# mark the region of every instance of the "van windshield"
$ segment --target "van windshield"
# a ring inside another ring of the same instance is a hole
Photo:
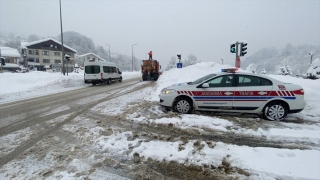
[[[94,66],[85,66],[85,73],[88,74],[96,74],[100,73],[100,66],[96,65],[92,65]]]

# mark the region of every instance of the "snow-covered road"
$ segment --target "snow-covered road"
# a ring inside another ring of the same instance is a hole
[[[0,83],[8,85],[0,87],[0,102],[11,101],[18,101],[24,98],[28,98],[27,92],[34,96],[46,95],[63,91],[77,92],[82,90],[68,91],[75,88],[87,87],[87,95],[81,93],[77,96],[70,95],[72,102],[43,105],[40,109],[32,100],[26,107],[26,112],[19,114],[1,114],[0,121],[0,139],[1,145],[0,161],[4,162],[4,157],[13,152],[19,152],[19,146],[22,153],[17,155],[0,168],[0,179],[29,179],[33,178],[62,179],[80,179],[84,178],[99,179],[124,179],[145,178],[156,179],[167,178],[190,179],[199,178],[203,179],[233,177],[237,177],[241,179],[320,179],[320,114],[319,110],[320,88],[320,80],[299,79],[294,77],[272,75],[272,77],[287,82],[300,84],[305,89],[306,108],[301,113],[289,115],[284,122],[271,122],[254,115],[224,114],[217,114],[198,112],[187,115],[183,115],[170,112],[164,112],[158,104],[158,95],[162,88],[175,83],[189,81],[218,70],[225,66],[212,63],[200,63],[181,69],[174,69],[164,72],[159,80],[142,89],[137,90],[138,85],[130,86],[122,90],[131,92],[122,96],[101,100],[111,95],[114,91],[104,92],[103,89],[117,87],[118,83],[107,86],[88,87],[82,83],[83,74],[70,74],[69,78],[60,75],[40,72],[24,74],[0,74]],[[33,114],[35,120],[47,118],[46,122],[38,121],[34,124],[25,124],[24,128],[14,128],[26,118]],[[55,127],[57,131],[37,142],[28,146],[22,146],[31,139],[41,138],[47,130]],[[134,73],[126,73],[126,79],[140,76],[139,72]],[[93,105],[84,113],[82,108],[89,104]],[[12,127],[11,133],[4,133],[5,127]],[[31,77],[35,79],[31,82],[23,79]],[[91,90],[96,93],[90,95]]]

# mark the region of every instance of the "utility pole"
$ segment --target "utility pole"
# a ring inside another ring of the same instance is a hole
[[[62,23],[62,19],[61,6],[61,0],[59,0],[60,6],[60,18],[61,32],[61,37],[62,49],[62,53],[61,58],[62,56],[62,70],[64,76],[65,74],[65,69],[64,56],[64,52],[63,37]]]
[[[138,44],[133,44],[132,47],[132,73],[133,71],[133,46],[137,45]]]
[[[223,66],[224,61],[223,57],[222,59],[221,57],[222,63]]]

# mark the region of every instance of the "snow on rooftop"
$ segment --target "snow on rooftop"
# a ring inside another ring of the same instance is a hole
[[[79,57],[85,57],[91,55],[96,56],[98,59],[106,61],[106,60],[97,55],[93,53],[85,53],[87,54],[79,55]]]
[[[18,50],[10,47],[0,47],[1,51],[1,56],[6,57],[17,57],[17,58],[21,57],[21,56]]]
[[[26,42],[21,42],[21,48],[27,48],[27,46],[29,46],[40,43],[51,40],[61,45],[62,45],[60,42],[52,38],[44,38],[46,39],[42,39],[37,41],[29,42],[30,43]],[[77,52],[76,50],[64,44],[63,46],[70,49],[71,50],[75,52]]]

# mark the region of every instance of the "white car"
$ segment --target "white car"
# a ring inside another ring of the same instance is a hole
[[[161,105],[165,107],[166,109],[171,108],[175,111],[182,113],[189,113],[193,110],[224,112],[253,113],[263,115],[269,120],[282,120],[290,113],[297,113],[302,111],[305,107],[304,92],[303,88],[301,86],[282,82],[264,75],[260,75],[249,73],[241,73],[235,72],[235,69],[225,69],[224,72],[219,72],[214,74],[210,74],[192,82],[176,84],[163,89],[159,95]]]

